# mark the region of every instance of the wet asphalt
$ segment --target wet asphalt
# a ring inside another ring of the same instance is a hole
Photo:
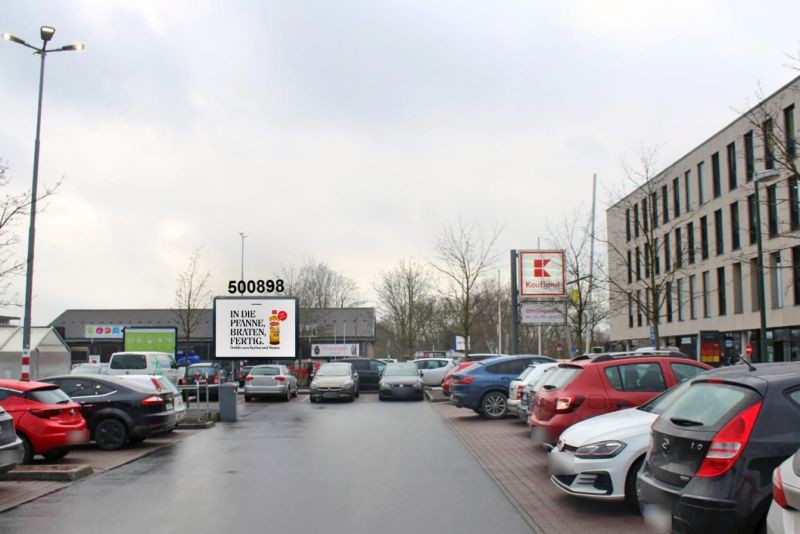
[[[375,395],[364,394],[353,403],[310,404],[303,396],[288,403],[266,402],[236,423],[220,424],[162,451],[106,473],[98,474],[54,493],[0,515],[0,532],[51,533],[95,532],[120,533],[315,533],[336,534],[452,533],[457,534],[528,533],[532,531],[502,492],[427,402],[379,402]]]

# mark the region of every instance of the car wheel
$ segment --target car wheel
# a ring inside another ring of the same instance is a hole
[[[125,425],[120,421],[116,419],[104,419],[98,423],[94,430],[94,438],[98,447],[104,450],[116,450],[123,446],[128,441],[128,434]]]
[[[633,463],[626,477],[625,486],[625,500],[628,505],[635,509],[639,510],[639,505],[636,488],[637,476],[643,465],[644,461],[644,456],[642,456]]]
[[[58,460],[64,457],[68,454],[69,450],[68,448],[55,448],[57,449],[52,449],[42,454],[43,457],[47,460],[53,461],[54,460]]]
[[[348,402],[354,402],[355,396],[355,392],[351,393],[348,399]]]
[[[28,464],[32,463],[33,458],[34,454],[31,444],[27,437],[21,434],[17,434],[22,442],[23,453],[22,464]]]
[[[357,399],[360,395],[360,390],[357,389],[355,392],[355,397],[357,397]]]
[[[299,397],[298,396],[298,390],[296,386],[295,388],[292,396],[295,398]]]
[[[500,419],[506,415],[507,405],[507,398],[503,393],[497,392],[489,392],[481,399],[481,415],[488,419]]]
[[[252,397],[248,395],[245,395],[244,397],[244,401],[249,403],[250,402],[252,401]]]
[[[287,392],[285,397],[283,400],[287,402],[289,402],[291,398],[291,390],[288,386],[287,388]]]
[[[313,396],[309,396],[309,402],[312,403],[316,403],[317,401]]]

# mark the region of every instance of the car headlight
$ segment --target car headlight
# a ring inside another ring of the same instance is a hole
[[[385,382],[381,382],[380,384],[380,388],[383,389],[391,389],[391,385],[390,384]]]
[[[311,385],[310,383],[310,388],[311,390],[315,390],[319,388],[319,386],[316,382],[312,381]]]
[[[348,389],[352,388],[354,384],[352,381],[347,381],[349,382],[345,382],[342,386],[343,389]]]
[[[608,458],[613,457],[620,453],[626,446],[624,442],[613,440],[586,445],[578,448],[575,453],[575,456],[579,458]]]

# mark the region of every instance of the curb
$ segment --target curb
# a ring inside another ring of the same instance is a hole
[[[46,466],[26,465],[20,465],[3,475],[2,480],[15,481],[42,481],[69,482],[86,477],[94,473],[92,466],[80,464],[81,465],[50,465]]]

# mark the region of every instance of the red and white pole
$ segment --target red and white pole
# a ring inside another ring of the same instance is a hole
[[[22,357],[21,376],[21,381],[30,381],[30,349],[23,349]]]

